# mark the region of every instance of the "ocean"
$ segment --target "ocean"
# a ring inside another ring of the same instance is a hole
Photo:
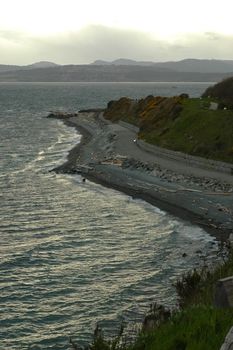
[[[69,150],[82,138],[74,128],[65,126],[61,121],[45,118],[51,110],[73,112],[87,108],[104,108],[108,101],[124,96],[139,98],[149,95],[172,96],[185,92],[194,97],[200,96],[211,83],[0,83],[0,138],[1,142],[0,177],[0,349],[55,349],[69,349],[69,337],[80,344],[85,344],[91,341],[94,328],[98,322],[107,336],[115,335],[123,321],[129,330],[141,322],[151,303],[156,302],[173,308],[177,303],[173,282],[185,272],[215,258],[217,246],[215,239],[201,229],[178,219],[141,200],[135,200],[121,193],[88,181],[83,183],[78,175],[73,176],[49,172],[56,166],[64,162]]]

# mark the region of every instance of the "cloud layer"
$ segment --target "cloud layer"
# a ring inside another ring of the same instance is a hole
[[[28,64],[37,61],[44,60],[48,60],[63,64],[75,64],[90,63],[97,59],[109,60],[110,61],[121,57],[139,60],[159,61],[178,60],[186,58],[203,58],[226,59],[233,59],[233,36],[228,36],[212,32],[208,32],[200,34],[188,34],[177,37],[171,41],[163,41],[146,33],[130,30],[119,29],[94,25],[96,26],[89,26],[76,32],[71,32],[50,36],[30,36],[20,32],[0,30],[0,41],[1,63],[8,64]]]

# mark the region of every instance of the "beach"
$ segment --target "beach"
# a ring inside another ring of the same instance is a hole
[[[62,120],[69,126],[75,127],[82,135],[81,142],[70,151],[66,162],[53,170],[59,173],[80,174],[84,181],[92,181],[125,193],[135,198],[140,198],[173,215],[200,227],[221,240],[226,240],[233,231],[233,175],[228,171],[209,168],[205,166],[198,160],[191,163],[184,157],[180,159],[175,159],[163,149],[158,149],[154,151],[147,150],[137,139],[137,133],[134,127],[120,123],[113,123],[104,119],[102,110],[88,110],[73,114],[52,114],[48,116]]]

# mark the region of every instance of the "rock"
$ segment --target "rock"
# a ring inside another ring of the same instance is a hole
[[[233,245],[233,234],[232,232],[229,236],[228,240],[231,245]]]
[[[214,305],[218,308],[228,308],[233,307],[233,276],[218,280],[217,284],[216,285],[214,299]]]

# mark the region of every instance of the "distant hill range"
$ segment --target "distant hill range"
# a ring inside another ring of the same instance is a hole
[[[43,68],[47,68],[58,67],[59,65],[52,62],[44,61],[39,61],[41,62],[32,63],[34,64],[24,66],[14,65],[8,65],[0,64],[0,73],[5,72],[15,71],[32,69]]]
[[[179,61],[158,62],[136,61],[122,58],[111,62],[100,60],[95,61],[91,64],[81,65],[59,65],[52,62],[43,61],[24,66],[8,65],[0,65],[0,81],[3,82],[166,82],[170,81],[199,82],[205,81],[210,82],[215,82],[220,81],[225,78],[233,76],[233,60],[215,60],[187,59]]]
[[[144,61],[136,61],[128,59],[118,59],[111,62],[99,60],[96,60],[92,65],[115,65],[120,66],[124,65],[137,66],[150,66],[158,68],[162,68],[174,71],[181,72],[185,72],[208,73],[233,73],[233,60],[216,60],[186,59],[179,61],[158,62]]]

